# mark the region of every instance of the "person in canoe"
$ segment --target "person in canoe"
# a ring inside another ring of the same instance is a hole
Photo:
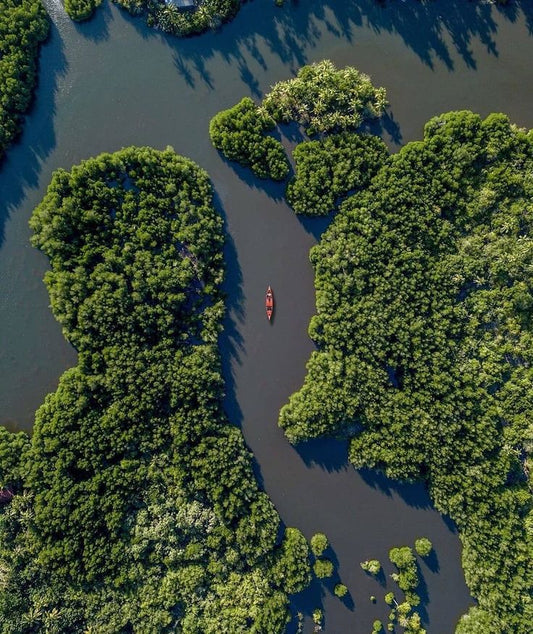
[[[268,286],[266,294],[266,299],[265,303],[266,307],[266,312],[268,320],[270,321],[272,317],[274,308],[274,303],[273,294],[272,290],[270,286]]]

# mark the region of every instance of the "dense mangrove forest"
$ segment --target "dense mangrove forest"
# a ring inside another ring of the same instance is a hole
[[[456,62],[445,51],[449,35],[470,74],[477,70],[475,37],[492,57],[488,77],[501,64],[518,67],[508,50],[495,47],[496,23],[522,21],[531,39],[531,11],[475,4],[473,25],[454,4],[442,36],[439,10],[420,2],[409,19],[404,6],[331,4],[263,10],[264,32],[232,20],[246,0],[114,0],[106,8],[102,0],[4,0],[0,9],[0,164],[31,109],[40,62],[47,67],[21,144],[3,164],[0,223],[3,263],[2,310],[22,315],[36,309],[43,271],[54,323],[76,361],[61,365],[30,423],[0,425],[0,634],[171,634],[298,634],[309,631],[427,634],[454,630],[456,634],[531,634],[533,619],[533,282],[533,133],[491,105],[481,117],[470,102],[426,108],[409,130],[406,146],[389,105],[400,89],[372,64],[377,52],[367,42],[379,36],[380,51],[398,51],[398,40],[435,73],[440,63],[451,76]],[[9,347],[10,323],[6,320],[1,359],[7,375],[20,350]],[[276,311],[272,322],[264,316],[264,287],[275,287]],[[435,25],[425,49],[411,31],[416,17],[419,30]],[[355,51],[367,59],[361,66],[390,88],[390,95],[356,67]],[[155,31],[183,37],[208,31],[203,47]],[[116,5],[139,20],[115,20]],[[36,382],[31,368],[24,368],[23,382]],[[31,338],[31,354],[47,356]],[[32,302],[19,301],[25,284]],[[369,38],[353,38],[352,24]],[[170,142],[195,161],[177,155]]]
[[[279,516],[266,494],[258,488],[241,432],[227,421],[220,405],[224,389],[217,343],[224,307],[220,286],[224,273],[222,220],[213,207],[211,187],[205,172],[170,149],[160,152],[147,148],[129,148],[114,154],[104,154],[65,171],[56,171],[44,199],[32,215],[33,243],[49,257],[52,270],[45,276],[54,314],[79,354],[79,363],[61,377],[57,391],[49,395],[37,413],[33,437],[2,431],[0,459],[1,485],[14,496],[0,517],[0,559],[3,591],[0,595],[0,631],[20,634],[34,632],[217,632],[281,632],[289,619],[288,594],[304,589],[310,578],[307,541],[297,529],[281,527]]]
[[[37,78],[37,60],[40,43],[46,39],[49,29],[48,17],[40,0],[3,0],[0,10],[0,162],[8,146],[20,132],[23,116],[31,102],[33,91]]]
[[[291,443],[328,435],[350,437],[349,457],[354,466],[380,469],[393,479],[426,481],[437,509],[453,518],[461,533],[465,579],[479,604],[460,620],[457,633],[527,634],[533,621],[531,453],[533,449],[532,417],[533,381],[531,352],[533,305],[530,270],[533,253],[533,133],[518,129],[504,115],[494,114],[485,119],[465,110],[436,117],[426,125],[423,141],[409,144],[389,159],[367,188],[348,199],[310,257],[316,273],[316,313],[308,330],[318,349],[308,362],[306,382],[280,413],[280,423]]]
[[[344,197],[339,213],[310,255],[315,274],[317,312],[308,331],[317,348],[308,362],[305,384],[281,410],[279,422],[292,444],[330,435],[350,440],[349,457],[354,467],[377,469],[400,481],[425,480],[437,510],[453,518],[461,533],[465,579],[478,603],[459,621],[457,633],[527,634],[533,621],[532,525],[533,513],[530,477],[530,454],[533,450],[531,349],[533,314],[533,293],[529,279],[532,255],[533,135],[512,125],[504,115],[494,114],[484,120],[468,111],[450,113],[432,119],[425,127],[424,140],[409,144],[391,157],[380,139],[356,131],[364,117],[344,118],[341,112],[365,112],[364,100],[335,98],[335,89],[328,91],[329,101],[316,108],[316,83],[330,83],[306,68],[293,80],[279,83],[256,110],[266,112],[278,123],[299,122],[310,136],[320,137],[298,144],[293,151],[295,172],[286,189],[286,198],[297,213],[320,216],[334,210]],[[364,99],[377,102],[369,113],[378,117],[386,103],[384,91],[373,92],[369,78],[364,78]],[[235,108],[216,116],[211,125],[235,119]],[[232,156],[213,139],[227,158],[249,165],[249,159]],[[242,143],[241,150],[253,156],[254,148]],[[316,109],[300,104],[309,96]],[[286,88],[301,79],[298,92]],[[226,138],[240,133],[226,126]],[[339,74],[327,61],[322,63],[331,73]]]

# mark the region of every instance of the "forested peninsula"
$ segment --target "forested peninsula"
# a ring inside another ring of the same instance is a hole
[[[170,149],[129,148],[113,154],[105,154],[54,175],[46,195],[32,216],[33,244],[49,257],[52,270],[45,275],[53,312],[79,355],[78,365],[62,375],[58,387],[37,412],[33,437],[1,430],[0,485],[13,496],[0,512],[0,631],[5,633],[172,632],[196,633],[283,632],[289,618],[287,594],[301,590],[310,579],[308,543],[297,529],[282,528],[279,516],[266,494],[258,488],[241,432],[227,421],[222,409],[223,382],[217,341],[225,305],[219,288],[224,274],[222,221],[212,205],[212,190],[205,172]]]
[[[48,17],[40,0],[2,0],[0,8],[0,162],[7,148],[20,131],[23,117],[31,101],[37,77],[37,61],[40,43],[46,39],[49,29]]]
[[[308,361],[305,383],[280,412],[280,423],[292,443],[329,435],[350,439],[349,459],[356,466],[383,470],[389,477],[409,481],[425,479],[436,508],[456,521],[463,545],[463,565],[467,582],[478,603],[458,623],[456,634],[530,634],[533,621],[533,523],[531,473],[533,442],[533,292],[531,273],[533,258],[533,133],[516,128],[504,115],[493,114],[485,120],[467,110],[438,116],[426,124],[423,141],[408,144],[388,160],[366,188],[347,199],[310,257],[316,274],[316,312],[308,331],[318,348]]]

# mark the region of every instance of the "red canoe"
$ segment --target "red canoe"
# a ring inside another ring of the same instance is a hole
[[[272,317],[274,308],[274,301],[273,294],[272,290],[270,286],[268,286],[266,294],[266,299],[265,303],[266,307],[266,312],[268,320],[270,321]]]

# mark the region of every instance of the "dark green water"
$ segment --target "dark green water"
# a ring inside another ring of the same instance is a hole
[[[42,281],[47,261],[29,246],[28,218],[45,191],[52,171],[96,154],[132,144],[173,148],[196,161],[210,173],[229,232],[227,289],[231,308],[222,346],[228,386],[227,409],[231,419],[242,426],[247,441],[256,456],[258,473],[286,524],[299,526],[307,536],[320,529],[330,536],[341,580],[348,585],[354,602],[340,603],[327,588],[315,586],[299,604],[306,610],[322,603],[326,612],[326,633],[368,634],[375,618],[387,618],[381,598],[386,590],[363,574],[358,562],[373,556],[385,561],[388,549],[426,534],[435,544],[438,562],[422,567],[427,598],[423,612],[430,634],[447,634],[471,602],[460,567],[460,542],[450,526],[432,508],[422,487],[399,486],[371,473],[358,474],[345,463],[345,448],[333,442],[313,443],[298,451],[287,443],[277,425],[277,413],[292,392],[301,385],[312,345],[305,333],[314,308],[313,276],[307,253],[325,226],[324,222],[298,220],[282,201],[282,188],[264,187],[243,171],[228,166],[211,147],[206,130],[212,114],[245,96],[260,97],[274,82],[291,76],[302,64],[330,57],[339,65],[353,64],[388,89],[392,113],[382,133],[392,147],[420,137],[425,120],[450,109],[469,108],[479,112],[506,111],[518,125],[533,126],[533,36],[533,7],[525,14],[526,4],[503,11],[482,3],[407,0],[382,7],[372,1],[308,0],[277,10],[269,0],[257,0],[244,6],[236,21],[216,33],[184,41],[163,37],[108,5],[87,25],[75,26],[66,18],[58,0],[44,0],[54,19],[52,35],[41,54],[41,79],[34,107],[19,144],[11,149],[0,173],[0,417],[11,428],[31,429],[35,409],[56,385],[60,373],[76,361],[51,313]],[[263,301],[267,283],[274,287],[278,310],[272,327],[265,320]],[[368,599],[371,594],[380,599],[375,607]]]

